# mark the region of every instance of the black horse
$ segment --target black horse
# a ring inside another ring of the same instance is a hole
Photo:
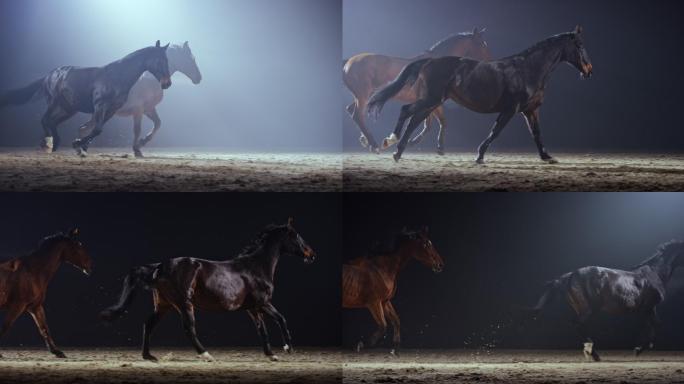
[[[81,68],[72,66],[62,66],[52,71],[46,76],[33,82],[26,87],[8,92],[0,97],[0,106],[25,104],[40,92],[47,100],[48,108],[42,119],[45,138],[43,145],[50,152],[56,151],[60,144],[57,126],[79,112],[92,114],[92,121],[93,130],[86,136],[73,142],[73,146],[79,156],[85,156],[90,142],[102,132],[103,125],[126,103],[130,90],[144,72],[150,71],[160,83],[163,89],[168,89],[171,85],[170,75],[166,53],[168,44],[162,48],[157,40],[156,46],[144,48],[134,52],[119,60],[102,67]]]
[[[404,105],[393,133],[382,142],[384,149],[399,141],[397,150],[394,154],[395,161],[399,160],[415,128],[448,98],[467,108],[480,113],[499,113],[490,135],[479,145],[477,163],[483,163],[486,150],[516,113],[521,113],[525,118],[542,160],[549,163],[557,162],[546,151],[542,143],[539,125],[539,109],[543,102],[545,89],[549,76],[560,62],[571,63],[586,79],[592,75],[592,65],[583,44],[581,27],[577,26],[574,31],[553,36],[538,43],[519,54],[494,61],[484,62],[454,56],[419,60],[407,65],[395,80],[373,94],[368,105],[368,111],[379,113],[386,101],[401,91],[405,85],[419,81],[419,98],[416,102]],[[410,121],[402,137],[402,131],[408,117]]]
[[[285,319],[271,303],[274,286],[274,276],[277,263],[282,253],[302,257],[307,264],[315,261],[315,253],[295,230],[290,219],[286,225],[271,225],[265,228],[249,246],[245,247],[237,257],[226,261],[212,261],[187,257],[171,259],[165,262],[134,267],[124,280],[123,289],[119,302],[101,313],[102,319],[110,321],[121,317],[132,302],[134,292],[141,287],[152,290],[155,311],[146,321],[144,325],[142,354],[144,359],[154,361],[158,360],[148,351],[151,333],[160,320],[169,310],[174,309],[181,315],[183,327],[201,359],[214,360],[200,342],[196,333],[194,309],[222,311],[246,310],[252,319],[262,340],[264,353],[272,360],[278,360],[272,351],[263,316],[267,315],[276,321],[280,328],[286,353],[292,351],[291,337]]]
[[[684,265],[684,241],[672,241],[660,244],[655,254],[629,271],[592,266],[581,268],[563,275],[547,284],[548,288],[531,312],[534,317],[554,298],[561,297],[570,305],[577,315],[573,322],[580,335],[585,339],[584,348],[585,357],[599,362],[600,358],[593,346],[594,342],[587,332],[586,323],[597,311],[612,314],[626,314],[631,313],[641,315],[647,325],[642,339],[634,349],[634,353],[638,356],[645,348],[653,348],[656,327],[659,322],[655,307],[665,299],[666,287],[675,269]]]

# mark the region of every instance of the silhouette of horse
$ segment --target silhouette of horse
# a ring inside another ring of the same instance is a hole
[[[441,272],[444,266],[444,262],[429,238],[427,226],[418,231],[403,230],[396,236],[392,250],[373,250],[371,256],[367,258],[357,258],[349,261],[343,265],[342,285],[342,308],[368,308],[378,328],[371,336],[368,343],[368,347],[374,347],[381,338],[385,336],[387,325],[387,318],[393,325],[393,348],[390,353],[395,355],[400,345],[400,319],[391,302],[396,293],[398,274],[410,260],[414,258],[429,267],[435,272]],[[363,341],[359,341],[356,350],[360,351],[365,347]]]
[[[225,311],[246,310],[252,319],[261,338],[264,354],[274,361],[278,359],[272,351],[263,316],[267,315],[276,321],[281,331],[285,352],[292,352],[291,336],[284,317],[271,303],[274,287],[274,274],[280,255],[285,254],[302,258],[308,264],[315,260],[315,254],[293,227],[293,222],[290,218],[286,225],[268,225],[237,257],[226,261],[212,261],[189,257],[175,258],[164,262],[134,267],[125,279],[119,302],[101,313],[102,319],[110,321],[121,317],[130,305],[136,290],[141,287],[152,291],[155,312],[148,317],[144,325],[142,355],[144,359],[156,361],[149,348],[150,337],[155,327],[164,315],[174,308],[180,315],[183,327],[200,358],[211,361],[212,357],[200,342],[196,333],[194,309]]]
[[[146,72],[139,79],[129,92],[128,99],[123,107],[117,111],[116,116],[132,116],[134,136],[133,143],[133,150],[136,157],[143,157],[141,148],[150,142],[161,126],[161,120],[155,107],[163,100],[163,89],[154,76]],[[177,71],[183,73],[196,85],[202,81],[202,75],[187,41],[181,46],[172,44],[167,50],[169,72],[171,76]],[[142,118],[144,114],[155,124],[152,130],[140,140]],[[85,136],[93,129],[93,120],[80,127],[81,138]]]
[[[577,315],[573,322],[580,336],[585,340],[583,352],[586,358],[600,361],[600,357],[594,347],[594,343],[586,328],[586,324],[595,313],[600,312],[619,315],[631,313],[640,315],[645,320],[646,328],[642,339],[634,349],[634,353],[638,356],[645,348],[652,348],[656,330],[659,321],[655,307],[665,299],[667,285],[675,269],[684,265],[684,242],[674,240],[660,245],[654,255],[630,270],[623,270],[592,266],[581,268],[563,275],[547,284],[547,289],[530,313],[535,319],[544,307],[554,299],[559,297],[570,305]]]
[[[572,65],[586,78],[591,76],[593,68],[583,42],[581,26],[577,26],[574,31],[553,36],[542,41],[518,54],[495,61],[483,62],[461,57],[448,57],[418,60],[406,66],[395,80],[372,95],[368,105],[369,113],[379,113],[386,101],[401,91],[407,84],[412,85],[417,81],[420,94],[418,101],[403,106],[393,133],[383,141],[383,149],[398,142],[397,150],[393,155],[395,162],[399,160],[413,131],[432,112],[448,99],[479,113],[499,113],[490,135],[479,145],[476,163],[483,163],[485,152],[515,114],[520,112],[525,118],[542,160],[549,163],[557,163],[555,159],[548,154],[542,143],[539,125],[539,109],[543,103],[545,89],[551,72],[563,61]],[[410,118],[405,132],[402,136],[405,122]]]
[[[470,57],[479,60],[489,60],[490,56],[484,36],[485,29],[474,28],[472,32],[454,34],[439,41],[426,51],[414,58],[403,58],[367,53],[356,55],[345,61],[343,69],[343,81],[354,97],[354,101],[346,109],[361,131],[360,142],[363,147],[368,147],[372,151],[378,152],[379,148],[374,138],[366,126],[365,115],[366,106],[373,90],[390,82],[396,77],[404,66],[415,60],[431,57],[452,56]],[[429,129],[432,115],[438,120],[440,128],[438,140],[438,153],[443,154],[446,122],[441,105],[426,119],[423,131],[413,139],[412,143],[418,143]],[[416,101],[417,97],[416,89],[407,87],[392,98],[408,103]]]
[[[0,97],[0,107],[12,104],[16,105],[26,103],[39,93],[47,99],[48,108],[42,119],[42,124],[45,136],[43,146],[50,152],[56,151],[60,145],[60,138],[57,130],[57,126],[79,112],[92,114],[92,132],[82,138],[75,140],[73,146],[79,156],[86,156],[88,147],[92,140],[101,133],[104,125],[127,101],[129,92],[145,71],[149,71],[160,82],[163,89],[169,88],[171,84],[168,62],[166,52],[168,44],[162,48],[157,40],[156,46],[144,48],[134,52],[119,60],[102,67],[81,68],[72,66],[63,66],[52,71],[46,76],[33,82],[26,87],[8,92]]]
[[[63,262],[69,263],[87,275],[91,272],[92,263],[87,251],[78,239],[79,229],[73,229],[66,234],[58,233],[43,239],[38,248],[30,254],[0,263],[0,309],[4,310],[5,314],[0,332],[0,337],[5,335],[20,315],[26,312],[32,316],[36,325],[50,352],[59,358],[66,358],[65,354],[58,349],[50,333],[43,305],[46,297],[48,285]]]

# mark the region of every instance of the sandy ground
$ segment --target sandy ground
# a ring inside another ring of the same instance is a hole
[[[648,352],[637,359],[632,356],[631,351],[602,351],[603,361],[598,363],[585,362],[580,350],[574,351],[496,351],[490,354],[475,354],[471,351],[459,350],[430,350],[426,351],[406,350],[397,358],[392,357],[387,353],[376,352],[358,354],[350,352],[344,352],[344,383],[575,383],[684,383],[684,352]]]
[[[342,187],[341,178],[342,155],[332,154],[247,154],[223,153],[186,149],[145,149],[146,159],[137,159],[132,156],[130,149],[92,149],[88,157],[82,159],[66,149],[54,154],[48,154],[35,149],[16,149],[0,148],[0,191],[172,191],[193,192],[216,191],[340,191]]]
[[[342,374],[340,360],[340,353],[332,350],[308,349],[301,349],[292,354],[279,354],[280,361],[274,362],[268,361],[259,349],[223,350],[211,350],[216,361],[210,362],[200,361],[190,349],[170,350],[156,349],[155,355],[160,359],[159,363],[143,361],[139,356],[139,350],[84,350],[66,349],[67,360],[56,359],[43,350],[9,350],[3,349],[0,361],[0,382],[4,384],[23,383],[48,384],[77,383],[115,383],[119,384],[158,383],[306,383],[342,383]]]
[[[536,154],[507,153],[493,152],[486,157],[487,162],[483,165],[474,164],[475,153],[450,153],[444,156],[428,153],[405,153],[400,162],[394,163],[390,152],[378,155],[354,153],[343,155],[343,183],[345,191],[574,191],[684,191],[684,155],[602,154],[573,154],[553,153],[559,164],[547,164],[540,161]]]

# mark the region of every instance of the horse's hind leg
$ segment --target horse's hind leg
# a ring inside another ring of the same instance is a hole
[[[433,119],[433,115],[429,115],[424,121],[423,129],[409,141],[409,145],[415,145],[420,143],[426,134],[430,131],[432,119]]]
[[[390,301],[387,301],[384,305],[384,311],[386,315],[393,327],[393,348],[390,353],[395,356],[398,355],[398,351],[400,344],[401,340],[400,331],[400,320],[398,315],[395,309]]]
[[[634,352],[635,356],[639,356],[645,349],[652,349],[654,346],[655,332],[657,327],[659,323],[659,319],[656,312],[654,307],[653,310],[646,315],[645,322],[645,328],[639,345],[634,348]]]
[[[25,308],[24,306],[15,306],[7,309],[4,317],[2,326],[0,329],[0,339],[6,334],[17,319],[20,315],[24,312]]]
[[[50,352],[59,358],[66,358],[65,354],[57,348],[50,334],[43,306],[40,305],[27,311],[32,315],[34,321]]]
[[[286,320],[283,315],[279,313],[275,307],[270,303],[263,307],[263,311],[274,319],[277,323],[279,327],[283,341],[283,350],[286,352],[291,353],[293,352],[292,345],[291,336],[287,324]]]
[[[446,119],[444,115],[444,111],[442,105],[434,110],[433,115],[437,118],[439,125],[438,139],[437,152],[440,155],[444,155],[445,147],[444,143],[445,139],[446,129]]]
[[[271,361],[277,361],[278,357],[273,353],[271,347],[268,333],[263,317],[262,313],[256,310],[248,310],[248,313],[252,319],[255,325],[257,332],[261,339],[264,353]]]
[[[399,142],[397,146],[397,151],[393,155],[394,160],[398,162],[402,155],[408,143],[408,140],[413,132],[421,122],[427,118],[432,112],[432,107],[425,107],[414,114],[411,118],[406,129],[406,131]]]
[[[169,311],[170,307],[164,303],[160,303],[158,290],[153,292],[155,310],[147,319],[144,325],[143,334],[142,357],[146,360],[157,361],[157,358],[150,353],[150,339],[153,331],[156,326],[164,315]]]
[[[45,136],[43,146],[48,153],[57,151],[61,142],[61,140],[57,130],[57,126],[71,117],[75,113],[68,112],[58,105],[56,104],[51,104],[46,112],[43,116],[41,121],[44,131]]]
[[[539,155],[541,160],[546,162],[550,164],[554,164],[558,162],[551,156],[547,152],[542,142],[541,134],[539,124],[539,109],[535,109],[534,111],[529,111],[523,112],[523,116],[525,117],[529,130],[534,140],[538,150]]]
[[[113,116],[120,106],[112,106],[105,102],[101,101],[95,107],[91,122],[93,129],[89,134],[82,138],[75,140],[72,144],[78,155],[82,157],[86,157],[88,148],[93,139],[101,134],[105,123]]]
[[[377,329],[370,337],[368,343],[368,347],[371,348],[375,346],[381,338],[385,337],[387,326],[387,324],[382,304],[378,302],[367,307],[373,317],[377,325]],[[359,346],[357,346],[357,351],[364,347],[363,343],[361,341]]]
[[[515,113],[517,107],[512,110],[500,113],[496,120],[490,133],[486,139],[482,142],[478,148],[478,156],[476,160],[478,164],[484,164],[484,156],[491,143],[496,139]]]
[[[139,141],[140,141],[141,128],[142,120],[142,113],[136,113],[133,115],[133,119],[134,127],[133,125],[134,134],[133,145],[133,149],[135,157],[140,158],[144,157],[140,149],[141,145]]]
[[[360,142],[363,147],[368,147],[371,152],[379,153],[379,148],[375,139],[367,128],[365,119],[366,113],[365,114],[367,102],[366,100],[357,98],[350,111],[349,105],[346,111],[350,112],[352,118],[359,128],[361,132],[359,139]]]
[[[196,331],[194,310],[193,305],[189,302],[184,302],[179,309],[184,330],[188,338],[189,338],[199,357],[208,361],[214,361],[213,357],[209,354],[199,340]]]
[[[394,129],[390,136],[384,139],[382,145],[383,149],[387,149],[392,145],[398,142],[402,135],[402,131],[404,128],[406,122],[409,118],[415,114],[418,109],[419,101],[413,103],[404,105],[401,107],[400,114]]]

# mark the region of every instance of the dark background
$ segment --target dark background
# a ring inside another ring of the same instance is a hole
[[[579,267],[593,265],[626,269],[632,267],[653,254],[660,243],[676,238],[684,238],[684,195],[662,193],[603,193],[429,194],[344,194],[345,213],[344,258],[348,259],[362,255],[375,240],[388,240],[404,226],[415,227],[429,225],[431,239],[446,262],[444,272],[437,274],[413,260],[399,276],[398,291],[393,302],[401,318],[403,346],[422,348],[434,347],[449,348],[465,347],[464,341],[475,339],[470,347],[481,347],[480,337],[506,348],[580,348],[581,341],[567,321],[568,308],[557,303],[549,307],[540,321],[524,326],[507,326],[495,337],[489,329],[510,320],[515,308],[534,305],[543,291],[545,282]],[[666,299],[658,308],[662,323],[656,339],[656,347],[662,349],[683,349],[684,343],[683,320],[684,274],[679,270],[670,282]],[[639,320],[631,316],[619,317],[599,316],[589,324],[599,348],[632,348],[639,331]],[[348,348],[356,344],[361,334],[367,337],[375,327],[368,310],[343,310],[344,327],[343,342]]]
[[[23,86],[61,65],[102,66],[140,48],[152,45],[157,40],[179,44],[188,40],[203,76],[202,84],[194,85],[181,72],[173,76],[173,86],[167,90],[158,110],[163,123],[161,130],[149,145],[163,147],[211,147],[234,151],[339,151],[341,147],[339,99],[339,64],[341,57],[341,0],[164,0],[21,0],[0,0],[0,91]],[[40,121],[46,107],[43,100],[0,111],[0,146],[37,146],[43,135]],[[95,142],[95,146],[130,146],[132,141],[132,118],[115,117],[105,126],[104,133]],[[87,115],[79,114],[60,126],[61,135],[69,142],[76,136],[78,126],[88,119]],[[144,117],[143,130],[151,129],[152,123]]]
[[[81,238],[94,261],[94,273],[88,278],[71,266],[65,265],[59,270],[49,288],[45,306],[49,325],[59,346],[117,346],[138,347],[141,342],[142,324],[152,310],[151,292],[141,292],[124,318],[108,326],[96,319],[98,312],[116,301],[122,286],[122,279],[132,266],[183,256],[220,260],[232,258],[268,223],[285,223],[289,216],[294,217],[296,229],[318,254],[317,262],[308,265],[297,259],[282,257],[278,265],[273,303],[288,320],[295,346],[337,346],[340,342],[339,278],[341,254],[340,199],[334,194],[278,194],[3,194],[0,203],[3,219],[0,223],[0,256],[5,259],[33,250],[43,236],[78,225],[81,230]],[[225,346],[259,346],[260,342],[249,316],[244,312],[209,313],[197,311],[197,328],[200,338],[208,347]],[[179,316],[172,313],[163,319],[153,337],[152,346],[178,346],[191,348],[182,329]],[[2,346],[42,346],[43,342],[29,315],[23,315],[2,341]],[[280,332],[275,324],[268,321],[273,346],[282,346]]]
[[[681,22],[682,2],[667,0],[593,0],[563,1],[529,0],[514,1],[500,0],[345,0],[343,11],[343,56],[347,58],[358,53],[371,52],[404,57],[415,56],[439,40],[453,33],[472,30],[475,26],[487,28],[486,37],[494,59],[512,55],[551,35],[572,30],[578,23],[584,27],[585,44],[594,67],[594,76],[588,81],[581,81],[575,69],[562,64],[552,75],[547,90],[545,103],[541,110],[541,127],[548,151],[635,151],[646,152],[681,151],[684,136],[678,112],[682,99],[681,90],[684,86],[684,78],[681,74],[682,51],[680,47],[684,26]],[[447,102],[447,149],[473,151],[489,132],[496,116],[475,113]],[[536,151],[522,117],[515,117],[494,145],[494,150],[515,150]],[[391,132],[398,116],[399,102],[391,101],[379,119],[370,129],[378,140]],[[345,113],[344,123],[344,150],[362,150],[358,143],[359,130]],[[420,146],[427,151],[433,151],[436,146],[436,128]],[[344,88],[344,106],[352,101],[351,94]]]

